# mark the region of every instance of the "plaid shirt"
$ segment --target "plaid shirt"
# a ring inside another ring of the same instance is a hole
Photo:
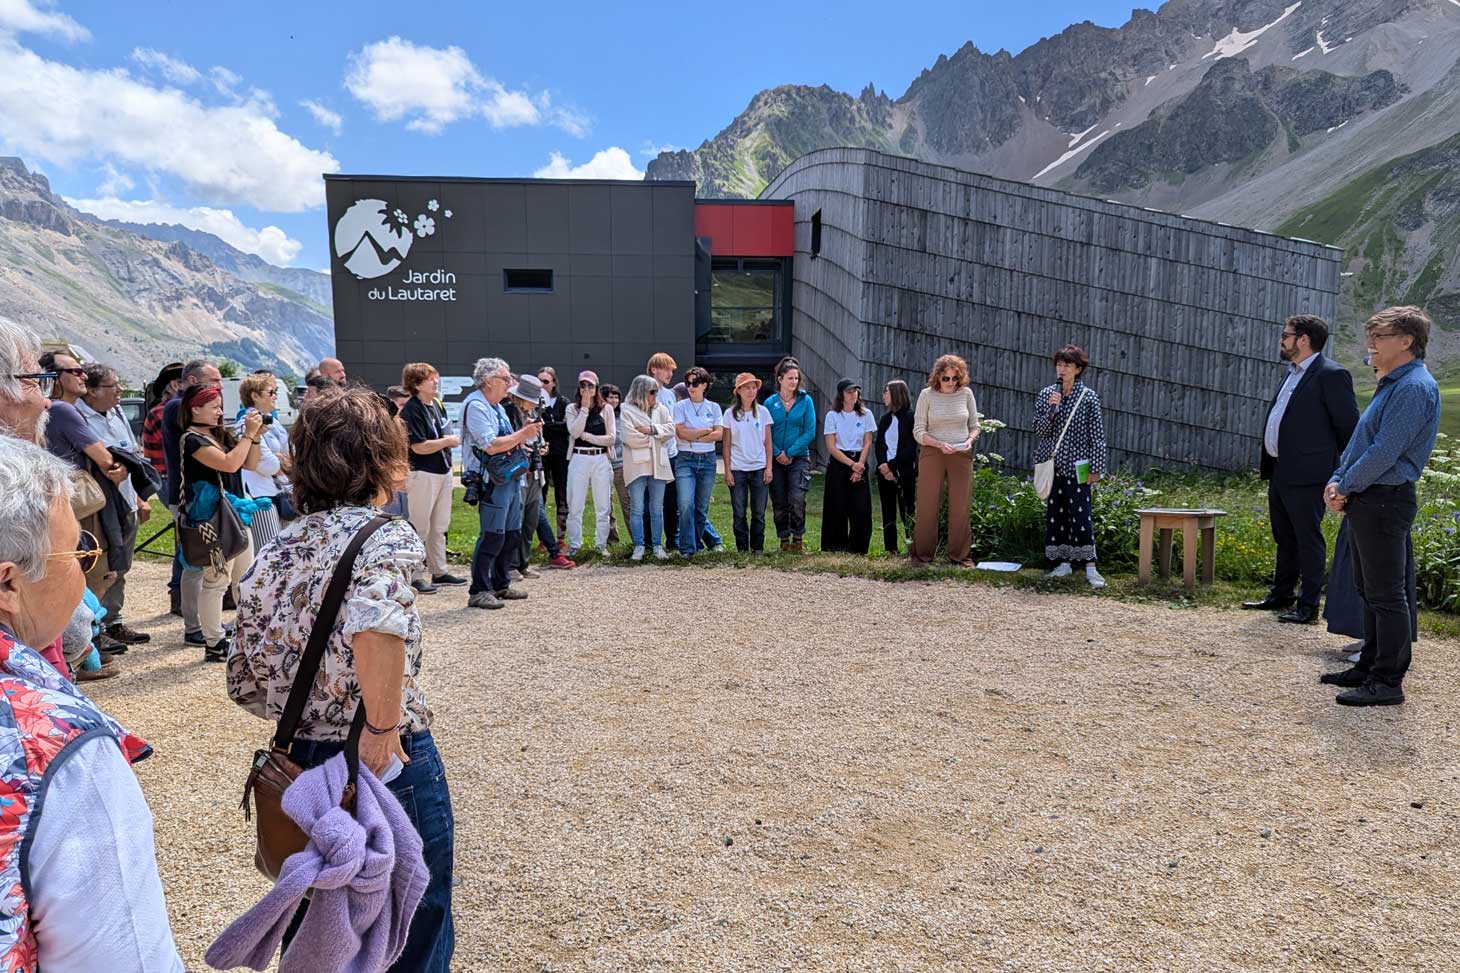
[[[158,472],[165,480],[167,475],[163,443],[163,413],[166,402],[159,402],[146,415],[143,426],[143,456]]]

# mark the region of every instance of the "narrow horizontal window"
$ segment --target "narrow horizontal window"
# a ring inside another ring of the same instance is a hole
[[[503,269],[504,288],[505,292],[522,292],[545,293],[553,291],[553,269]]]

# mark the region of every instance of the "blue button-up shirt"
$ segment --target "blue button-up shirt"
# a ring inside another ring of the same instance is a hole
[[[1265,430],[1264,445],[1268,455],[1278,458],[1279,432],[1282,420],[1293,393],[1307,370],[1320,356],[1316,353],[1309,356],[1300,363],[1289,365],[1289,370],[1268,418]]]
[[[1337,483],[1339,495],[1348,496],[1374,485],[1396,486],[1417,481],[1435,445],[1440,421],[1440,393],[1438,385],[1420,359],[1398,367],[1380,380],[1373,400],[1363,413],[1331,481]]]
[[[488,403],[481,392],[477,390],[467,396],[463,403],[462,422],[462,457],[463,473],[479,470],[480,465],[477,460],[476,451],[485,452],[492,441],[499,435],[509,435],[514,431],[509,418],[501,405]]]

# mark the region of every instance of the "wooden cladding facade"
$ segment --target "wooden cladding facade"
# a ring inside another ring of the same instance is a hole
[[[827,149],[804,156],[785,169],[762,195],[796,203],[792,344],[823,409],[838,378],[860,380],[867,398],[880,404],[880,388],[889,378],[904,378],[917,394],[935,357],[951,351],[966,358],[982,413],[1009,425],[989,446],[1015,468],[1032,467],[1034,394],[1055,379],[1050,355],[1067,342],[1085,347],[1092,362],[1086,378],[1103,400],[1112,463],[1118,468],[1251,468],[1257,463],[1266,408],[1282,376],[1276,349],[1284,318],[1302,312],[1334,320],[1342,250],[1023,184],[861,149]],[[820,213],[820,253],[810,255],[811,220]]]

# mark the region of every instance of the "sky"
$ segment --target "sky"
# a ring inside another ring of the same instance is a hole
[[[1131,0],[1024,0],[1020,2],[843,2],[736,7],[659,3],[400,3],[256,0],[248,5],[142,0],[0,0],[0,149],[47,175],[54,190],[79,208],[109,218],[204,229],[277,265],[329,269],[322,173],[639,179],[648,161],[662,148],[694,148],[726,126],[761,89],[787,84],[822,84],[855,94],[869,82],[897,99],[921,70],[970,41],[983,50],[1015,52],[1082,19],[1114,27],[1129,20]]]

